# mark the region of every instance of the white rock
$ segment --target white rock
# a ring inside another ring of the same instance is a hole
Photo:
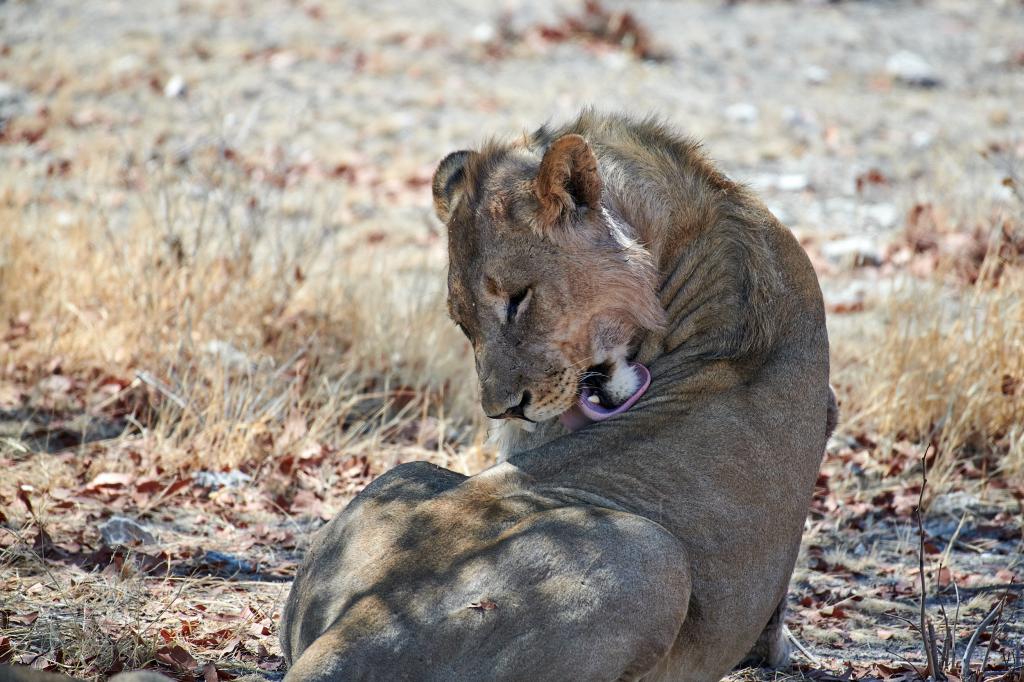
[[[865,236],[853,236],[824,243],[821,248],[822,254],[831,261],[838,263],[851,262],[855,265],[880,265],[882,261],[882,253],[875,241]]]
[[[934,140],[934,134],[925,130],[916,130],[911,135],[911,144],[918,149],[923,149],[931,146]]]
[[[727,119],[735,123],[750,124],[756,123],[759,118],[759,112],[758,107],[751,103],[743,102],[732,104],[725,109],[724,114]]]
[[[493,40],[497,34],[496,30],[493,24],[485,22],[476,25],[470,32],[470,36],[473,41],[479,43],[487,43]]]
[[[183,97],[187,91],[187,85],[184,79],[181,75],[174,75],[165,85],[163,92],[165,97],[171,99]]]
[[[803,76],[808,83],[815,85],[821,85],[828,81],[830,77],[830,72],[822,66],[812,64],[805,67],[803,71]]]
[[[783,191],[802,191],[808,188],[810,183],[807,176],[798,173],[780,174],[775,180],[775,185],[778,190]]]
[[[896,53],[889,57],[886,63],[886,71],[895,79],[908,85],[920,87],[934,87],[940,84],[941,80],[931,65],[919,54],[905,50]]]
[[[268,62],[269,67],[276,71],[283,71],[288,69],[299,62],[299,57],[296,53],[286,50],[278,52],[271,56]]]

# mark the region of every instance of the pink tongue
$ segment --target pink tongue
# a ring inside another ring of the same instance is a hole
[[[571,432],[576,431],[591,423],[605,420],[626,411],[632,407],[646,391],[652,379],[649,370],[644,366],[638,363],[631,363],[630,367],[641,380],[641,384],[637,391],[622,404],[614,408],[609,408],[590,402],[589,398],[594,394],[592,390],[586,387],[582,390],[581,395],[576,404],[560,416],[561,423]]]

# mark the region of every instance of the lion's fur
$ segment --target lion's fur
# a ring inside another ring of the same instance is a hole
[[[750,651],[762,631],[777,641],[784,598],[825,441],[835,422],[835,401],[828,385],[828,344],[820,291],[810,263],[794,238],[753,195],[715,170],[697,146],[658,122],[584,112],[574,123],[509,144],[493,143],[445,158],[434,179],[435,207],[450,230],[449,306],[473,342],[485,410],[496,411],[535,391],[544,423],[521,436],[508,460],[470,478],[422,463],[401,465],[377,479],[317,535],[290,593],[280,632],[292,679],[586,679],[717,680]],[[549,417],[574,395],[580,367],[615,342],[652,369],[652,387],[629,412],[566,436]],[[538,288],[527,309],[498,320],[515,289],[527,284]],[[611,281],[623,291],[594,295],[594,282]]]

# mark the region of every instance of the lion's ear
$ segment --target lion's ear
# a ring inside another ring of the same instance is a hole
[[[440,163],[435,171],[432,184],[434,205],[436,214],[441,221],[446,224],[465,186],[465,165],[467,160],[477,152],[465,150],[460,150],[447,155]]]
[[[540,219],[544,227],[550,227],[562,221],[572,211],[581,206],[595,209],[599,207],[602,189],[602,183],[598,170],[596,157],[585,139],[577,134],[567,134],[553,142],[544,155],[535,182],[535,193],[540,205]]]

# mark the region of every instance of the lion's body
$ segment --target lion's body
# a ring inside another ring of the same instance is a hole
[[[749,651],[785,596],[821,455],[836,412],[828,381],[828,344],[820,291],[809,261],[791,234],[751,195],[716,172],[693,146],[652,123],[586,114],[563,130],[537,133],[524,153],[538,154],[565,135],[580,134],[595,152],[603,184],[602,207],[635,232],[631,236],[648,249],[658,275],[657,295],[666,323],[631,340],[631,352],[652,370],[652,387],[630,411],[567,436],[547,424],[522,439],[506,461],[469,478],[426,464],[402,465],[380,477],[318,534],[288,599],[280,632],[292,679],[555,680],[576,679],[717,680]],[[480,162],[466,174],[479,187],[459,200],[480,203],[492,195],[485,178],[500,165]],[[453,266],[473,254],[452,254]]]

